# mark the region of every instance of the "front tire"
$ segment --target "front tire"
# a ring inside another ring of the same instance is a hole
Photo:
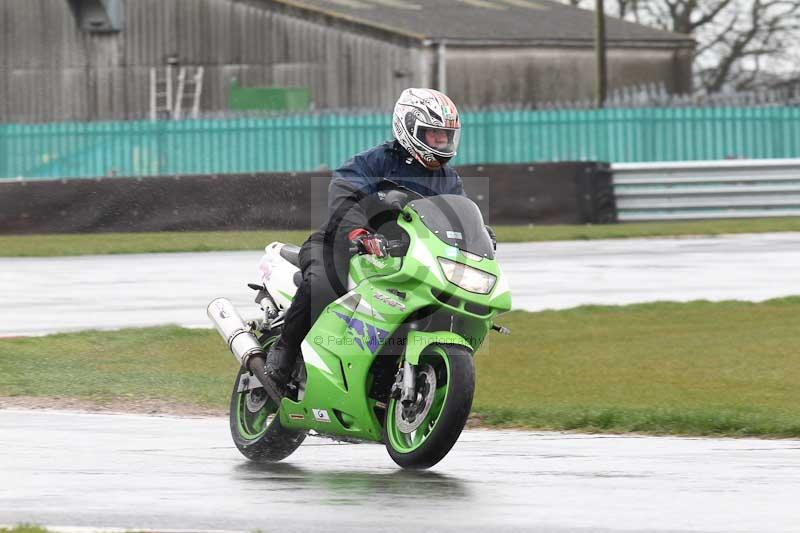
[[[444,458],[459,438],[470,412],[474,393],[475,377],[472,353],[466,347],[458,345],[431,345],[421,356],[417,368],[417,389],[419,401],[413,407],[404,409],[399,400],[391,399],[387,405],[384,437],[388,453],[400,467],[412,469],[423,469],[431,467]]]
[[[250,374],[248,369],[241,367],[235,381],[231,397],[229,414],[231,434],[235,445],[244,456],[255,462],[277,462],[287,457],[297,449],[306,437],[306,432],[286,429],[280,423],[278,408],[261,387],[242,392],[238,391],[239,382],[245,374]],[[250,380],[258,379],[251,375]]]

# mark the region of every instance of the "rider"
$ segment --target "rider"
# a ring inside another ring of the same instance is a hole
[[[270,349],[266,360],[253,358],[248,364],[275,402],[283,396],[303,340],[313,324],[328,304],[346,292],[350,250],[354,245],[362,253],[382,257],[387,256],[387,238],[393,231],[385,210],[376,200],[379,182],[387,178],[424,196],[443,194],[464,194],[461,178],[447,164],[456,154],[460,136],[460,119],[455,105],[445,94],[434,90],[411,88],[403,91],[395,106],[393,116],[393,141],[388,141],[356,155],[335,171],[329,187],[329,221],[324,227],[312,234],[300,249],[299,261],[303,279],[286,314],[282,334]]]

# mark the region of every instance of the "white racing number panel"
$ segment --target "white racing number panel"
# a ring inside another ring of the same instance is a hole
[[[322,409],[312,409],[314,416],[315,420],[319,422],[324,422],[329,423],[330,419],[329,415],[327,411]]]

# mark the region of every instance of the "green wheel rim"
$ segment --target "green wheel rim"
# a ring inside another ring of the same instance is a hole
[[[278,408],[271,399],[267,398],[265,404],[256,412],[252,412],[248,407],[247,403],[249,396],[255,391],[247,391],[238,394],[236,409],[236,413],[237,431],[242,438],[249,441],[256,440],[263,436],[277,415]],[[278,336],[272,336],[262,341],[262,345],[267,352]],[[262,389],[261,393],[266,394]]]
[[[429,411],[418,428],[409,434],[401,432],[396,424],[395,411],[398,399],[391,399],[387,406],[386,424],[388,440],[394,450],[401,453],[410,453],[418,449],[428,438],[432,433],[440,417],[446,403],[451,375],[449,361],[445,352],[440,348],[436,348],[431,352],[422,356],[419,364],[427,363],[432,365],[436,371],[437,378],[436,391]]]
[[[253,391],[241,393],[238,395],[236,412],[237,430],[240,436],[246,440],[256,440],[264,435],[275,417],[269,416],[277,414],[277,409],[273,401],[268,398],[266,402],[257,412],[251,412],[247,405],[248,396]]]

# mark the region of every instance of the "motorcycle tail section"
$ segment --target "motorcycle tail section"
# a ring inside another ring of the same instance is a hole
[[[290,306],[296,292],[299,273],[299,268],[292,264],[281,256],[280,251],[286,244],[275,241],[265,247],[265,252],[259,264],[259,270],[262,282],[280,309],[284,311]]]

